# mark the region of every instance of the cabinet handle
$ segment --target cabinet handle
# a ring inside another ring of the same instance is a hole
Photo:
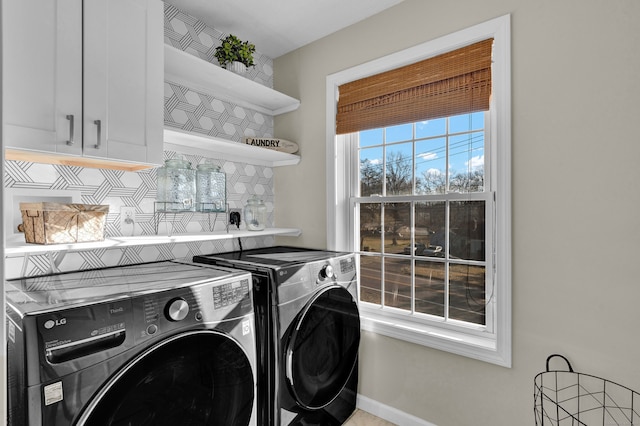
[[[96,148],[94,149],[100,149],[101,143],[101,120],[95,120],[94,123],[97,127],[97,142],[94,147]]]
[[[74,115],[66,115],[66,119],[69,120],[69,140],[67,140],[66,144],[70,146],[74,144]]]

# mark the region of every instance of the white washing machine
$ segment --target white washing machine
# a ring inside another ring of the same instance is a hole
[[[165,261],[6,281],[8,326],[8,414],[10,426],[111,425],[162,426],[190,425],[236,426],[257,425],[256,395],[257,369],[251,275],[247,272],[178,261]]]

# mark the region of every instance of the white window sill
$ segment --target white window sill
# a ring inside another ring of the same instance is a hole
[[[366,331],[440,350],[460,355],[506,367],[510,367],[510,361],[499,349],[499,345],[495,335],[472,327],[467,330],[461,327],[442,327],[435,325],[430,325],[424,322],[407,316],[384,311],[375,305],[364,303],[360,303],[361,328]]]

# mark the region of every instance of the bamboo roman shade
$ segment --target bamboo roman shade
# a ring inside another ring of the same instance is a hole
[[[473,112],[488,110],[491,91],[491,63],[493,39],[489,39],[415,63],[339,86],[339,96],[336,119],[336,133],[340,134]]]

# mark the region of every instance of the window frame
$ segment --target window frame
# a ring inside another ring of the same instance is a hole
[[[348,197],[357,193],[358,163],[357,143],[344,143],[339,139],[358,138],[355,134],[336,137],[335,122],[338,88],[342,84],[422,60],[490,37],[494,37],[493,62],[493,86],[489,124],[486,128],[485,145],[489,152],[491,165],[488,178],[492,186],[490,190],[494,193],[495,227],[493,235],[495,246],[492,261],[495,279],[495,319],[491,329],[469,325],[426,320],[363,303],[360,304],[363,330],[369,331],[506,367],[511,367],[511,278],[511,108],[510,53],[510,15],[505,15],[395,53],[327,76],[326,87],[327,247],[334,250],[356,251],[354,240],[356,236],[354,203]]]

